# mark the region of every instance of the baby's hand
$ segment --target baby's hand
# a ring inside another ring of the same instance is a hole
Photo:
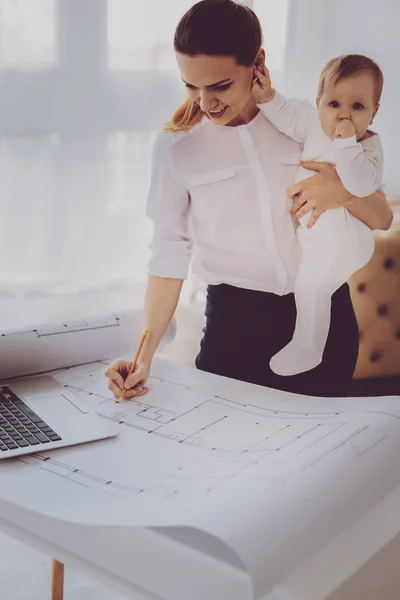
[[[354,136],[356,132],[355,126],[353,124],[349,119],[345,119],[339,123],[335,129],[335,137],[338,138],[348,138]]]
[[[273,99],[275,92],[271,85],[271,81],[268,69],[264,65],[261,73],[259,70],[255,70],[254,73],[255,80],[253,80],[252,91],[258,105],[259,104],[266,103]]]

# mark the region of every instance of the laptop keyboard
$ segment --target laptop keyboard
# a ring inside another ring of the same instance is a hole
[[[54,441],[58,441],[63,439],[55,432],[20,398],[6,386],[0,386],[0,452],[4,452],[30,446],[39,446]]]

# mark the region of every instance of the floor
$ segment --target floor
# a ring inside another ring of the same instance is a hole
[[[8,600],[44,600],[50,597],[51,565],[51,560],[43,554],[23,545],[7,536],[0,534],[0,575],[1,597]],[[97,583],[75,571],[68,568],[65,572],[65,589],[64,596],[65,600],[123,600],[125,597]]]

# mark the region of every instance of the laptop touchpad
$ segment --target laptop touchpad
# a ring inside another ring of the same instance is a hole
[[[49,396],[45,396],[41,398],[30,398],[28,402],[29,406],[35,411],[39,413],[42,418],[46,415],[53,416],[67,415],[75,416],[78,414],[84,414],[90,411],[84,408],[79,401],[74,402],[75,398],[62,394],[57,394]]]

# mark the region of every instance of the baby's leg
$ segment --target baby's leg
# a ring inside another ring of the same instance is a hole
[[[271,369],[278,374],[287,376],[310,370],[321,363],[330,324],[331,296],[357,270],[366,264],[372,256],[374,245],[372,231],[342,207],[324,212],[311,230],[305,227],[308,217],[297,230],[297,234],[302,253],[294,289],[297,313],[295,331],[291,342],[273,357],[270,362]]]

